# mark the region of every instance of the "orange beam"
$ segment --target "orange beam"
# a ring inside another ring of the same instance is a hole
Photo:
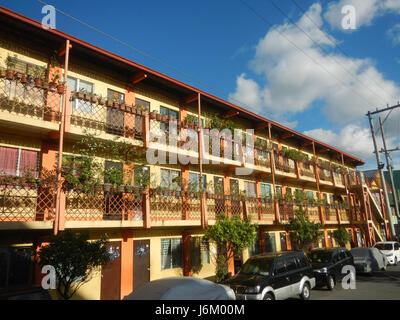
[[[268,122],[262,122],[257,124],[255,129],[256,131],[261,130],[267,127],[268,127]]]
[[[231,118],[235,116],[239,115],[239,112],[235,110],[231,110],[227,112],[226,112],[223,117],[224,118],[226,119]]]
[[[186,96],[183,100],[184,104],[188,104],[194,101],[198,100],[198,93],[192,93],[194,94],[190,94]]]
[[[60,57],[65,55],[66,51],[66,45],[64,42],[60,47],[58,51],[58,56]],[[72,49],[72,44],[69,44],[69,49]]]
[[[303,147],[305,147],[313,144],[313,142],[311,141],[308,141],[304,142],[300,145]]]
[[[292,133],[285,133],[287,134],[283,134],[280,138],[281,140],[285,140],[285,139],[293,137],[295,135]]]
[[[320,153],[322,153],[330,151],[330,149],[328,148],[324,148],[317,151]]]
[[[143,72],[139,72],[137,73],[132,77],[131,84],[135,85],[136,84],[147,78],[147,74]]]

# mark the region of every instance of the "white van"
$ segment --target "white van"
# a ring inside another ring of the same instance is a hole
[[[384,242],[378,242],[373,246],[378,249],[382,252],[382,253],[386,255],[387,258],[389,263],[395,265],[400,261],[400,245],[398,242],[392,241],[388,241]]]

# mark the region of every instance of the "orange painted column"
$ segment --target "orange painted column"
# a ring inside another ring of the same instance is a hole
[[[133,291],[133,271],[134,273],[133,267],[134,251],[133,234],[133,230],[127,230],[122,233],[121,252],[121,279],[120,294],[120,298],[122,299]]]
[[[228,268],[228,274],[229,272],[232,276],[233,275],[235,274],[234,261],[234,255],[232,251],[228,245],[227,250],[227,254],[228,262],[227,260]]]
[[[135,119],[136,115],[132,113],[128,112],[124,112],[124,136],[128,138],[132,138],[133,139],[135,135]],[[134,88],[131,86],[127,86],[125,93],[125,102],[126,106],[135,106],[135,95]]]
[[[260,200],[258,199],[261,199],[261,184],[259,180],[257,180],[256,183],[256,193],[257,201],[258,215],[258,219],[261,220],[262,220],[262,205]]]
[[[189,203],[190,205],[189,199],[186,195],[186,191],[188,191],[189,175],[189,166],[181,166],[182,187],[182,191],[184,191],[182,198],[182,219],[187,220],[191,219],[190,218],[190,210]]]
[[[33,278],[32,280],[33,286],[37,287],[41,287],[42,283],[41,285],[42,280],[45,275],[41,273],[42,266],[40,264],[39,253],[41,248],[45,246],[49,245],[49,243],[47,237],[41,237],[37,239],[35,244],[34,245],[35,254],[32,259],[33,261]]]
[[[54,195],[54,186],[48,185],[50,186],[42,186],[38,188],[36,211],[36,216],[35,220],[40,221],[46,221],[54,219],[55,206]],[[51,141],[42,141],[40,156],[40,176],[43,178],[54,177],[55,175],[57,159],[58,147],[55,142]]]
[[[324,231],[324,237],[325,247],[327,248],[331,247],[330,246],[328,239],[328,232],[325,228]]]
[[[258,232],[260,248],[261,249],[261,253],[266,253],[265,238],[265,233],[263,229],[261,228],[259,228]]]
[[[224,195],[226,196],[230,195],[230,176],[228,172],[225,172],[224,175],[223,183]],[[230,217],[232,216],[231,211],[231,201],[225,199],[225,208],[227,212],[225,212],[225,216]]]
[[[184,276],[192,276],[191,254],[191,235],[189,230],[185,230],[182,235],[182,249],[183,273]]]
[[[46,101],[46,106],[44,116],[44,120],[55,122],[59,121],[57,115],[60,111],[60,95],[58,94],[56,89],[50,89],[46,91],[45,97]],[[47,81],[49,84],[53,82],[57,84],[62,80],[63,69],[57,65],[53,67],[49,64],[47,77]]]

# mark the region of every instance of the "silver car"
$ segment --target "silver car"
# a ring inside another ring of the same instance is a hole
[[[364,273],[370,273],[381,270],[386,270],[388,262],[387,257],[376,248],[359,248],[355,248],[351,249],[350,253],[351,253],[354,259],[354,264],[357,272]]]

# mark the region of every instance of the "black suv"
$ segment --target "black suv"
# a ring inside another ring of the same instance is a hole
[[[236,275],[224,283],[233,289],[238,300],[281,300],[300,295],[301,298],[305,300],[309,299],[311,289],[315,287],[315,280],[310,263],[303,252],[288,251],[278,253],[257,255],[249,258]]]
[[[335,284],[343,278],[348,272],[342,273],[343,267],[347,265],[354,266],[354,262],[352,256],[348,250],[344,248],[322,248],[320,249],[313,249],[308,255],[309,259],[311,260],[312,266],[316,280],[317,287],[327,286],[331,291],[335,286]]]

